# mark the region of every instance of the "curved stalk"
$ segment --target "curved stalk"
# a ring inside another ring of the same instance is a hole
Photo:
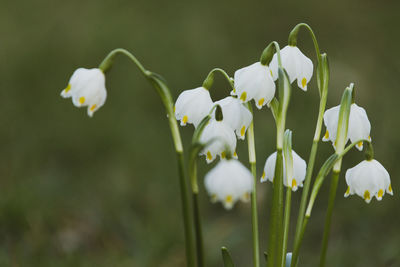
[[[219,68],[215,68],[211,70],[204,81],[202,86],[208,90],[210,89],[214,81],[214,76],[216,72],[218,72],[222,74],[223,76],[228,82],[233,90],[235,89],[233,80],[223,69]]]
[[[312,29],[308,24],[304,23],[298,23],[293,29],[289,35],[288,42],[289,45],[292,46],[296,46],[297,44],[297,35],[301,27],[304,27],[309,32],[313,42],[315,50],[318,60],[319,63],[320,61],[321,55],[318,42],[317,41],[316,37]]]
[[[257,194],[256,187],[257,183],[256,166],[256,153],[255,149],[254,130],[254,119],[250,125],[247,131],[248,150],[249,154],[249,162],[251,167],[251,171],[254,178],[253,191],[251,195],[251,202],[252,222],[252,226],[253,248],[253,267],[260,267],[259,246],[258,218],[257,205]],[[247,104],[249,110],[253,113],[250,103]]]
[[[181,201],[183,220],[184,233],[186,253],[186,262],[188,267],[195,267],[194,254],[193,226],[193,222],[190,215],[190,203],[188,195],[188,186],[186,181],[184,168],[183,147],[178,126],[173,109],[173,100],[170,91],[165,82],[160,76],[145,69],[143,65],[139,62],[135,56],[125,49],[118,48],[110,52],[98,67],[105,73],[113,66],[116,55],[121,54],[125,55],[132,61],[155,88],[163,103],[167,113],[169,124],[177,158],[178,172],[180,188]]]
[[[116,49],[112,50],[104,59],[100,64],[99,67],[104,73],[108,71],[112,66],[114,62],[115,56],[119,54],[122,54],[128,57],[139,69],[146,77],[151,73],[144,68],[144,67],[136,57],[131,53],[125,49],[119,48]]]

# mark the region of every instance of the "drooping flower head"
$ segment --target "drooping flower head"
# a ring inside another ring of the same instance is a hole
[[[393,191],[391,185],[390,176],[386,169],[376,160],[372,159],[373,160],[365,160],[360,163],[354,167],[347,170],[345,176],[348,187],[346,192],[344,196],[347,197],[350,195],[356,194],[363,198],[368,204],[375,195],[376,200],[381,200],[385,192],[393,196]]]
[[[175,115],[177,119],[181,121],[181,126],[184,126],[188,123],[192,123],[196,128],[203,118],[207,116],[213,106],[213,102],[211,98],[208,90],[203,87],[199,87],[197,88],[183,91],[179,96],[175,104]]]
[[[286,187],[290,186],[292,189],[292,191],[297,191],[298,187],[303,187],[303,182],[305,178],[306,172],[306,162],[292,149],[293,165],[293,177],[286,178],[286,170],[285,161],[283,157],[283,183]],[[273,182],[275,171],[276,160],[277,152],[272,153],[267,159],[265,164],[264,171],[260,180],[262,182],[268,181]]]
[[[253,186],[254,181],[251,172],[236,159],[232,159],[228,160],[222,160],[211,170],[205,175],[205,187],[213,202],[220,201],[226,209],[231,209],[239,199],[246,202],[249,201]]]
[[[105,75],[100,69],[96,68],[91,69],[79,68],[73,74],[70,79],[67,87],[61,92],[61,96],[65,98],[71,97],[73,104],[77,107],[81,107],[88,106],[87,112],[90,117],[92,117],[94,112],[98,110],[105,102],[107,96],[107,92],[105,86]]]
[[[221,106],[224,118],[223,117],[224,122],[230,126],[234,130],[236,134],[239,139],[244,139],[246,131],[250,124],[253,118],[252,113],[236,98],[229,96],[221,100],[215,102],[214,104],[218,104]]]
[[[205,155],[207,163],[211,163],[216,157],[218,155],[222,158],[226,158],[226,146],[228,146],[229,152],[234,154],[236,157],[236,137],[234,132],[230,126],[223,120],[219,121],[215,119],[211,119],[211,120],[205,127],[200,137],[200,143],[205,144],[211,141],[213,141],[204,147],[206,148],[201,151],[200,155]]]
[[[242,103],[247,102],[254,99],[256,105],[258,109],[261,109],[264,105],[268,104],[273,98],[275,94],[275,84],[272,77],[272,74],[268,66],[262,65],[259,61],[251,65],[240,69],[235,72],[234,77],[234,82],[235,90],[231,93],[237,96]]]
[[[289,45],[280,50],[282,66],[288,74],[291,83],[296,79],[298,87],[307,92],[307,85],[311,79],[313,74],[313,65],[312,61],[301,52],[297,46],[291,46]],[[270,64],[270,66],[274,80],[278,79],[278,61],[277,54],[275,53]]]
[[[346,142],[349,138],[351,142],[355,142],[362,139],[371,140],[370,133],[371,129],[371,125],[368,118],[367,114],[364,108],[360,107],[354,103],[351,106],[349,118],[348,129],[348,136]],[[324,118],[324,122],[327,129],[326,133],[322,140],[325,141],[331,141],[334,146],[335,146],[336,137],[339,117],[340,105],[329,109],[325,111]],[[363,143],[361,142],[355,146],[361,151],[363,148]]]

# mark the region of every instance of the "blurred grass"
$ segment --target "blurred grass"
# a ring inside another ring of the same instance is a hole
[[[284,47],[290,29],[298,22],[307,22],[314,28],[322,50],[328,52],[331,69],[331,84],[328,106],[337,105],[342,91],[351,81],[356,83],[357,103],[366,108],[371,121],[376,157],[390,172],[395,195],[367,205],[358,197],[342,198],[346,183],[341,178],[328,254],[330,266],[400,266],[399,198],[397,194],[399,169],[400,143],[398,136],[398,78],[400,73],[398,1],[266,1],[114,1],[22,1],[1,0],[0,21],[0,225],[0,266],[184,266],[184,256],[178,185],[172,144],[162,106],[156,94],[131,63],[121,57],[107,76],[108,100],[92,119],[58,96],[76,67],[95,67],[112,48],[123,47],[133,52],[146,67],[163,75],[168,81],[175,97],[183,90],[199,86],[211,67],[222,67],[230,73],[257,60],[262,50],[269,41],[276,40]],[[201,205],[204,215],[204,228],[209,266],[221,266],[219,249],[223,244],[229,248],[238,266],[249,266],[251,262],[250,217],[249,205],[240,204],[228,213],[219,206],[210,204],[202,187]],[[294,131],[294,148],[303,158],[307,158],[313,134],[319,96],[314,83],[306,94],[295,88],[287,126]],[[301,257],[302,266],[317,266],[327,196],[327,183],[311,218]],[[274,151],[274,127],[271,114],[265,109],[255,115],[256,139],[259,174],[267,156]],[[270,185],[258,185],[262,249],[266,246],[268,204]],[[306,54],[313,58],[312,43],[306,34],[302,32],[298,44]],[[228,87],[220,78],[211,94],[215,100],[227,95]],[[362,160],[362,155],[355,152],[345,159],[344,170]],[[322,144],[317,162],[318,167],[332,150],[330,144]],[[243,162],[247,160],[245,142],[239,142],[238,152]],[[184,143],[189,144],[192,127],[182,128]],[[210,168],[201,162],[200,178]],[[295,194],[293,199],[298,202],[299,194]]]

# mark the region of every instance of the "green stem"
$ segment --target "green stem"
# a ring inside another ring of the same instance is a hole
[[[332,215],[334,206],[339,178],[339,172],[333,171],[329,195],[329,199],[326,217],[324,230],[323,237],[321,254],[320,259],[320,267],[321,267],[325,266],[325,262],[326,258],[328,244],[329,240],[329,236],[331,224]]]
[[[282,255],[283,235],[283,227],[282,223],[283,215],[283,153],[282,153],[284,137],[286,118],[288,108],[290,100],[291,88],[289,80],[285,71],[281,68],[278,69],[279,79],[279,110],[275,117],[277,133],[276,140],[277,153],[275,170],[273,182],[273,196],[270,221],[268,252],[268,266],[274,267],[276,263],[280,265],[282,257],[287,255]]]
[[[203,131],[205,127],[208,123],[212,116],[208,115],[202,120],[196,129],[193,135],[192,140],[192,144],[189,153],[189,158],[188,162],[189,168],[189,175],[191,184],[193,204],[193,211],[195,234],[195,238],[197,254],[197,267],[204,267],[204,254],[203,237],[202,232],[200,210],[198,198],[199,191],[198,187],[197,178],[197,161],[198,153],[202,150],[208,145],[217,140],[212,138],[208,143],[204,144],[199,143],[199,140]],[[213,112],[214,108],[218,108],[217,104],[213,108],[210,114]]]
[[[296,227],[294,243],[294,247],[300,248],[300,244],[301,240],[300,231],[301,231],[309,193],[314,166],[319,142],[321,130],[322,129],[323,117],[326,105],[326,101],[327,97],[321,97],[320,104],[319,112],[313,141],[310,154],[304,183],[301,198],[298,217]],[[299,251],[294,249],[293,251],[292,258],[291,267],[296,267]],[[328,90],[323,90],[324,92]]]
[[[277,55],[278,66],[282,68],[282,62],[281,57],[280,48],[279,44],[275,41],[273,41],[272,44],[274,45]]]
[[[285,208],[284,221],[283,241],[282,253],[283,257],[281,259],[281,267],[285,267],[286,265],[286,255],[288,239],[289,231],[290,216],[291,206],[291,200],[292,188],[289,186],[288,185],[286,192]]]
[[[335,143],[335,149],[337,154],[343,153],[345,149],[345,145],[347,141],[348,132],[348,128],[351,105],[353,99],[354,93],[354,84],[352,83],[346,88],[342,98],[339,114],[338,126]],[[338,159],[333,168],[333,172],[331,184],[330,189],[328,206],[325,223],[320,260],[320,266],[323,267],[325,263],[326,256],[329,239],[330,228],[332,216],[338,183],[339,176],[341,168],[342,159]]]
[[[273,196],[271,212],[270,221],[269,237],[268,248],[268,258],[267,267],[275,267],[275,260],[278,264],[280,257],[280,251],[275,248],[281,248],[281,237],[282,222],[283,192],[283,163],[282,148],[278,148],[277,153],[275,171],[273,183]]]
[[[187,190],[187,183],[185,178],[184,165],[184,158],[182,152],[177,152],[178,163],[179,177],[181,201],[182,210],[184,225],[184,232],[186,248],[187,267],[195,267],[194,243],[192,230],[192,227],[190,227],[193,223],[192,219],[189,213],[190,208]]]
[[[316,142],[314,139],[312,146],[310,155],[307,168],[305,181],[304,182],[299,211],[296,227],[294,243],[295,248],[300,247],[301,238],[301,234],[302,224],[304,219],[304,215],[307,203],[308,194],[309,192],[314,165],[318,144],[318,139]],[[296,249],[293,250],[291,266],[294,267],[297,263],[298,253],[299,251]]]
[[[284,141],[284,136],[287,113],[288,108],[290,100],[291,90],[291,86],[286,72],[280,67],[278,71],[279,75],[279,94],[280,98],[279,111],[279,118],[277,121],[277,153],[280,154],[281,159],[279,160],[283,161],[283,154],[282,150]],[[283,242],[283,210],[284,206],[283,199],[283,192],[284,188],[283,181],[283,162],[282,167],[278,175],[280,178],[276,188],[275,180],[278,173],[275,173],[274,184],[274,194],[277,188],[277,202],[272,203],[276,203],[278,212],[277,211],[278,216],[275,218],[277,226],[277,237],[276,244],[278,248],[276,252],[276,262],[277,264],[281,263],[286,255],[282,254]]]
[[[302,238],[300,234],[301,231],[310,188],[317,151],[320,138],[323,121],[323,117],[326,107],[327,97],[328,93],[329,75],[329,70],[327,58],[326,54],[321,55],[319,51],[319,47],[312,30],[310,30],[314,43],[315,49],[317,54],[318,62],[318,73],[317,77],[319,77],[318,85],[320,96],[319,110],[314,136],[310,154],[303,189],[300,204],[297,222],[296,227],[294,243],[294,247],[299,249],[301,245]],[[298,261],[299,251],[296,249],[293,250],[292,258],[291,267],[295,267]]]
[[[204,249],[202,232],[200,211],[198,199],[198,194],[199,192],[197,180],[197,161],[198,153],[202,150],[207,146],[216,141],[224,142],[225,141],[218,138],[213,138],[206,143],[205,144],[199,143],[200,138],[203,131],[205,127],[211,118],[212,110],[209,115],[204,118],[203,119],[198,126],[195,131],[192,138],[192,143],[189,154],[189,159],[188,163],[189,167],[189,175],[191,183],[193,202],[194,207],[193,211],[194,219],[195,231],[195,235],[197,254],[197,267],[204,267]],[[227,160],[231,158],[231,154],[228,147],[227,152]],[[216,105],[217,110],[221,106]],[[225,144],[226,148],[228,146]]]
[[[337,162],[342,160],[343,156],[347,154],[357,143],[362,142],[367,142],[371,145],[370,141],[362,139],[353,143],[348,146],[339,154],[336,152],[327,159],[319,171],[314,183],[304,218],[299,231],[299,242],[295,242],[293,252],[297,252],[297,256],[300,249],[306,227],[311,214],[312,209],[319,191],[326,176]],[[293,263],[293,256],[292,258],[292,265]],[[295,265],[298,263],[296,261]]]
[[[334,166],[335,165],[336,167],[339,161],[341,162],[343,157],[357,144],[360,142],[366,142],[370,144],[368,145],[372,145],[370,141],[365,139],[360,139],[347,146],[343,151],[339,154],[336,152],[327,159],[320,169],[316,178],[311,192],[310,199],[308,203],[305,215],[305,217],[310,217],[314,203],[324,180],[326,176]],[[334,168],[334,172],[336,171]]]
[[[135,56],[125,49],[118,48],[110,52],[98,67],[105,73],[113,66],[116,55],[121,54],[125,55],[132,61],[155,88],[161,99],[167,112],[168,116],[169,125],[177,157],[178,174],[179,178],[181,201],[183,221],[186,255],[186,262],[188,267],[195,267],[193,228],[193,221],[190,215],[190,205],[187,182],[185,176],[184,165],[183,148],[178,125],[173,109],[173,100],[169,88],[161,78],[156,74],[146,70],[142,64],[137,60]]]
[[[309,219],[310,216],[309,215],[305,215],[304,219],[302,223],[301,228],[299,232],[299,236],[300,240],[303,240],[304,235]],[[301,242],[297,242],[299,243],[295,243],[294,246],[293,251],[299,251],[301,244]],[[291,263],[293,266],[293,253],[292,256],[292,263]],[[297,264],[296,262],[295,264]]]
[[[193,204],[194,210],[193,208],[194,213],[195,231],[196,240],[197,260],[197,267],[204,267],[204,256],[203,239],[201,221],[199,204],[198,197],[198,193],[194,192],[192,194],[193,200]]]
[[[338,128],[335,142],[336,146],[336,154],[344,154],[346,150],[345,145],[347,141],[349,119],[351,107],[352,100],[354,95],[354,85],[352,82],[345,90],[342,99],[339,113]],[[320,260],[320,266],[324,266],[326,257],[328,243],[329,241],[329,235],[332,216],[338,183],[339,176],[341,169],[342,160],[340,157],[337,161],[333,167],[333,172],[329,196],[329,200],[325,224],[322,244],[322,248]]]
[[[191,183],[193,203],[193,210],[195,230],[195,236],[197,255],[197,267],[204,267],[204,249],[201,222],[200,209],[198,200],[198,196],[199,192],[197,178],[197,159],[199,152],[209,145],[218,140],[223,143],[224,141],[217,138],[213,138],[204,144],[198,142],[204,129],[207,124],[211,118],[211,110],[210,114],[203,119],[198,126],[195,131],[192,138],[192,143],[189,154],[189,158],[188,162],[189,168],[189,175]],[[230,159],[230,153],[228,148],[227,159]],[[216,109],[220,108],[219,105],[216,105]]]
[[[252,223],[253,249],[253,267],[260,267],[259,248],[258,215],[257,208],[257,196],[256,187],[257,183],[256,166],[256,154],[255,150],[254,129],[254,120],[250,125],[247,131],[247,136],[249,156],[249,162],[251,167],[251,171],[254,178],[253,191],[251,195],[251,201]],[[251,112],[252,112],[250,103],[248,106]]]
[[[189,161],[189,173],[191,184],[192,192],[193,212],[195,235],[196,251],[197,267],[204,267],[204,255],[203,240],[201,222],[200,209],[198,200],[198,196],[199,192],[197,180],[197,156],[199,152],[203,149],[204,145],[198,144],[195,139],[190,150]],[[197,134],[193,136],[198,136],[200,137],[202,130],[209,119],[207,116],[200,124],[196,131],[200,128],[200,132],[196,133]]]

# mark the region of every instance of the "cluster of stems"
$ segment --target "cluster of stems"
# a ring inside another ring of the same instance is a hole
[[[329,232],[342,158],[357,142],[345,147],[345,138],[347,134],[347,127],[353,86],[348,87],[343,95],[341,106],[341,111],[343,120],[339,121],[338,134],[338,142],[335,153],[325,162],[319,171],[311,188],[315,160],[317,155],[328,92],[329,76],[329,69],[327,55],[320,52],[318,43],[313,31],[307,24],[302,23],[295,26],[289,36],[288,44],[294,47],[297,43],[297,37],[300,29],[304,28],[309,32],[313,41],[317,59],[316,75],[320,99],[316,126],[307,167],[294,236],[291,262],[286,262],[286,256],[288,251],[292,188],[288,184],[285,201],[283,179],[287,179],[291,174],[291,166],[293,162],[291,154],[291,132],[286,130],[286,118],[290,100],[291,86],[288,75],[282,65],[279,44],[272,41],[263,52],[260,60],[262,64],[267,65],[271,62],[273,55],[277,53],[278,61],[278,96],[271,101],[270,106],[276,125],[276,145],[277,153],[275,171],[273,183],[273,193],[269,221],[268,249],[266,255],[267,267],[288,266],[295,267],[298,262],[301,245],[312,208],[320,188],[326,176],[333,168],[329,199],[322,245],[320,266],[324,266],[329,236]],[[201,267],[205,266],[204,252],[197,179],[197,160],[199,152],[207,145],[199,142],[201,134],[215,109],[216,113],[220,112],[220,106],[215,106],[210,113],[199,125],[194,133],[189,153],[188,168],[188,180],[186,174],[184,162],[184,151],[176,118],[174,112],[174,103],[169,89],[163,78],[147,69],[130,53],[123,49],[115,49],[104,60],[99,67],[103,72],[107,72],[114,62],[115,56],[119,54],[125,55],[134,63],[149,82],[153,85],[161,99],[166,111],[177,158],[178,173],[186,253],[186,264],[190,267]],[[247,131],[247,137],[250,169],[254,179],[254,185],[251,197],[251,208],[253,251],[253,267],[260,267],[259,227],[258,223],[256,186],[257,182],[255,141],[254,134],[254,122],[251,123]],[[203,86],[208,89],[212,86],[215,73],[220,73],[234,90],[234,80],[222,69],[216,68],[211,71],[204,81]],[[233,266],[233,262],[227,249],[223,246],[222,253],[225,266]],[[249,110],[253,112],[250,102],[246,104]],[[283,176],[286,165],[286,177]],[[359,140],[367,142],[370,140]]]

